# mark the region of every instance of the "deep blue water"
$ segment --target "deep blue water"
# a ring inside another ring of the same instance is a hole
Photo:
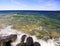
[[[11,12],[16,13],[25,12],[30,13],[34,13],[37,14],[35,13],[44,14],[56,14],[60,13],[60,11],[44,11],[32,10],[0,10],[0,13],[13,13]]]
[[[38,15],[38,16],[42,15],[47,16],[51,18],[59,19],[60,21],[60,11],[44,11],[32,10],[2,10],[1,9],[0,14],[8,15],[6,14],[13,14],[18,13],[16,14],[21,14],[26,15],[24,14],[29,15]]]

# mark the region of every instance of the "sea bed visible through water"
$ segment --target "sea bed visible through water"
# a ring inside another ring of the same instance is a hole
[[[42,45],[40,46],[59,46],[58,42],[59,44],[60,42],[60,38],[54,39],[49,39],[46,41],[42,39],[36,39],[38,38],[34,35],[32,36],[33,35],[29,35],[23,32],[15,30],[16,29],[11,28],[12,26],[11,25],[4,28],[5,29],[0,29],[0,36],[3,36],[1,37],[6,36],[7,36],[11,34],[17,34],[17,38],[15,42],[11,43],[13,45],[11,46],[15,46],[19,43],[20,43],[22,35],[27,35],[27,37],[31,36],[32,37],[34,41],[34,42],[38,42]],[[23,42],[26,42],[26,38],[25,41]]]

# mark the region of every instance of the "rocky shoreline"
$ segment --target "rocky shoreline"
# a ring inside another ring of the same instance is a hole
[[[12,35],[0,37],[0,46],[12,46],[11,44],[13,41],[14,43],[17,38],[17,35],[16,34],[12,34]],[[23,35],[21,38],[21,42],[16,45],[17,46],[41,46],[38,42],[34,42],[32,37],[28,36],[30,37],[27,37],[26,42],[24,42],[27,35]]]
[[[0,34],[0,44],[1,42],[0,46],[59,46],[60,44],[60,38],[59,38],[53,39],[55,38],[51,39],[48,39],[47,41],[43,39],[39,39],[34,35],[30,35],[26,33],[20,31],[14,30],[16,29],[10,28],[13,26],[7,26],[9,27],[5,27],[4,29],[1,29]],[[8,43],[8,44],[7,45],[7,43]]]

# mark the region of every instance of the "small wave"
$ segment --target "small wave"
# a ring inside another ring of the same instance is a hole
[[[21,38],[23,35],[27,35],[27,37],[31,36],[33,38],[34,42],[38,42],[42,45],[40,46],[59,46],[58,42],[60,42],[60,37],[59,40],[54,39],[50,39],[46,41],[42,39],[36,39],[38,38],[34,35],[32,36],[27,34],[20,31],[18,31],[14,29],[10,28],[13,26],[7,26],[9,27],[5,27],[4,29],[1,29],[0,34],[0,36],[7,36],[13,34],[17,34],[17,38],[15,42],[11,43],[13,45],[11,46],[16,46],[16,44],[20,43],[21,39]],[[28,38],[26,38],[24,42],[26,42],[26,39]]]

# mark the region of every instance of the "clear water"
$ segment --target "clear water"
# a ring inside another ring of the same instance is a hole
[[[11,46],[16,46],[19,42],[20,44],[20,42],[22,35],[26,34],[20,31],[17,31],[17,30],[10,28],[13,26],[8,26],[6,27],[5,28],[0,30],[0,36],[7,36],[11,34],[17,34],[17,38],[15,42],[11,43],[13,45]],[[27,37],[30,36],[33,38],[34,42],[36,41],[40,43],[41,45],[42,46],[59,46],[58,42],[60,42],[60,38],[56,39],[50,39],[46,41],[42,39],[37,39],[37,37],[36,36],[32,36],[27,34],[26,33]],[[25,41],[26,43],[26,38]]]

